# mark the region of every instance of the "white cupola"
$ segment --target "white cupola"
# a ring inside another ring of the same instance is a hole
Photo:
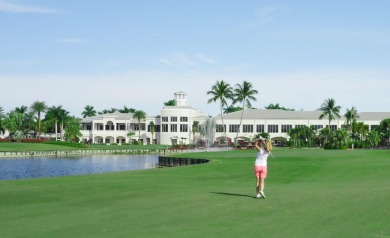
[[[187,106],[187,93],[183,92],[178,92],[174,93],[175,96],[176,106]]]

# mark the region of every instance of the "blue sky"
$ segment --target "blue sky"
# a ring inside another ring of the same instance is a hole
[[[173,92],[182,91],[188,92],[188,104],[210,115],[218,115],[219,103],[207,104],[209,97],[206,93],[217,80],[224,80],[233,86],[246,80],[252,83],[259,93],[253,107],[262,108],[271,103],[298,110],[316,110],[328,98],[334,98],[344,114],[346,109],[355,106],[359,112],[376,111],[390,111],[390,79],[390,21],[388,17],[389,0],[293,0],[256,1],[154,0],[137,1],[127,0],[104,1],[82,0],[0,0],[0,104],[6,112],[23,105],[30,106],[33,101],[44,101],[50,106],[61,106],[76,116],[80,116],[86,105],[93,105],[98,112],[109,107],[121,108],[125,106],[143,110],[150,115],[158,115],[164,102],[173,99]]]

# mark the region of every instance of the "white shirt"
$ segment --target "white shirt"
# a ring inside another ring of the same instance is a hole
[[[262,148],[261,148],[259,152],[258,151],[256,159],[255,161],[255,165],[258,166],[267,166],[267,159],[269,155],[269,152],[266,150]]]

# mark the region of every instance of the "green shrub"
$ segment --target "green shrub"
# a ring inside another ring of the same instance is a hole
[[[88,148],[88,146],[84,144],[80,143],[71,142],[55,141],[47,141],[42,143],[46,144],[59,145],[72,147],[81,148]]]

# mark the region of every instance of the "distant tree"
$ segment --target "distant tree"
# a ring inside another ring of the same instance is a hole
[[[290,111],[295,111],[295,109],[287,108],[280,106],[279,103],[273,104],[272,103],[267,106],[265,106],[265,109],[276,109]]]
[[[22,107],[17,107],[15,108],[15,112],[17,112],[23,115],[27,114],[28,112],[28,107],[26,106],[20,106]]]
[[[47,108],[48,108],[45,102],[41,101],[35,101],[30,107],[30,108],[32,112],[37,114],[37,118],[38,128],[37,136],[40,137],[41,131],[41,114],[46,112]]]
[[[117,110],[121,113],[134,113],[136,110],[133,108],[128,108],[125,106],[124,105],[123,109],[121,109]]]
[[[139,138],[138,142],[141,142],[141,138],[140,134],[141,130],[141,120],[145,120],[146,116],[146,113],[145,112],[141,110],[138,110],[134,112],[133,117],[135,119],[138,121],[139,133]]]
[[[341,117],[340,115],[340,111],[341,107],[340,106],[336,106],[336,103],[334,99],[329,98],[325,100],[325,101],[318,110],[321,111],[322,111],[322,113],[319,118],[320,120],[327,116],[328,120],[328,124],[329,126],[328,128],[330,129],[330,125],[331,121]],[[330,132],[332,130],[328,131]]]
[[[378,129],[379,133],[380,131],[381,137],[381,142],[384,143],[387,141],[387,143],[390,143],[390,118],[388,118],[381,121],[379,126]]]
[[[166,102],[164,102],[164,105],[167,106],[176,106],[176,102],[173,98],[172,100],[170,100]]]
[[[93,106],[89,105],[86,105],[83,112],[82,111],[83,118],[89,117],[96,116],[96,111]]]
[[[193,139],[193,144],[195,144],[195,138],[196,134],[198,131],[199,125],[199,121],[193,121],[192,127]]]
[[[11,139],[12,137],[13,139],[13,135],[17,133],[18,131],[21,132],[23,127],[23,115],[20,113],[13,111],[12,111],[8,113],[7,117],[6,117],[2,120],[2,124],[3,128],[9,131]]]
[[[136,132],[131,131],[127,133],[127,135],[129,138],[129,144],[132,144],[132,139],[131,141],[133,135],[134,137],[135,133]]]
[[[155,126],[154,122],[152,121],[151,120],[149,124],[151,135],[152,133],[152,139],[151,144],[154,144],[153,139],[154,141]]]
[[[347,109],[345,115],[344,115],[346,119],[345,124],[350,135],[352,140],[352,149],[354,149],[354,136],[352,134],[352,124],[356,122],[359,117],[357,111],[355,107],[350,108],[352,109]]]
[[[5,129],[3,124],[3,120],[5,117],[4,111],[3,107],[0,106],[0,134],[4,134],[5,133]]]
[[[236,134],[236,138],[238,137],[238,134],[241,130],[242,120],[245,108],[245,106],[250,107],[251,107],[251,101],[257,101],[256,97],[254,95],[258,94],[258,91],[254,89],[252,83],[245,81],[243,81],[242,85],[236,83],[236,87],[233,91],[233,99],[234,97],[233,104],[237,102],[241,102],[242,104],[242,109],[239,127]],[[236,139],[235,142],[237,148],[237,146],[238,140]]]
[[[223,111],[224,109],[223,113],[225,114],[239,111],[243,110],[243,108],[238,106],[239,107],[236,107],[232,105],[229,106],[224,108]]]
[[[82,136],[81,130],[80,123],[81,120],[73,116],[69,116],[71,117],[67,117],[66,122],[66,130],[64,135],[64,139],[69,142],[79,142],[79,140]]]
[[[223,110],[222,112],[223,107],[227,105],[227,101],[228,99],[233,100],[233,89],[229,84],[222,80],[221,81],[217,81],[212,87],[210,91],[207,92],[207,95],[211,95],[212,96],[208,101],[208,103],[219,101],[220,103],[220,114],[222,122],[222,131],[224,134],[226,142],[227,144],[227,139],[224,121],[223,118]]]

